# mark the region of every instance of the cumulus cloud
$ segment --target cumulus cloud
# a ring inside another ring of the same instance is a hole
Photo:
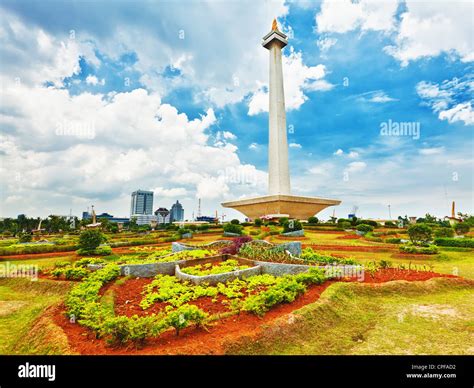
[[[93,86],[100,85],[105,85],[105,79],[103,79],[99,80],[95,75],[88,75],[86,78],[86,84],[93,85]]]
[[[356,29],[381,31],[392,30],[395,26],[395,13],[398,7],[398,0],[375,1],[371,0],[361,0],[356,2],[349,0],[326,0],[322,3],[320,12],[316,16],[317,31],[320,33],[329,32],[344,33]]]
[[[321,64],[314,66],[307,66],[303,63],[302,52],[297,52],[290,48],[289,56],[283,55],[282,59],[285,96],[285,105],[287,110],[291,110],[298,109],[308,98],[305,92],[315,90],[325,91],[330,89],[334,86],[323,79],[327,72],[325,66]],[[268,111],[268,87],[266,83],[261,83],[257,91],[250,97],[248,115],[255,115],[259,113]]]
[[[423,104],[428,106],[437,114],[440,120],[446,120],[450,123],[454,123],[459,121],[467,125],[474,123],[474,111],[472,105],[472,98],[466,101],[466,97],[471,95],[474,91],[474,81],[472,76],[468,75],[459,79],[454,78],[450,80],[446,80],[439,84],[425,81],[419,82],[416,86],[417,93],[421,98]]]
[[[12,75],[17,73],[6,65],[1,76],[3,115],[0,114],[2,163],[0,167],[0,176],[3,181],[2,200],[17,201],[15,207],[31,214],[43,214],[61,206],[67,210],[73,206],[87,207],[92,202],[112,207],[104,210],[115,212],[118,208],[123,215],[127,211],[130,193],[138,188],[155,189],[157,195],[168,198],[195,194],[205,198],[222,198],[232,190],[238,195],[245,190],[245,184],[229,181],[217,173],[220,169],[253,170],[254,176],[266,175],[249,165],[242,165],[237,154],[237,147],[229,142],[237,138],[230,130],[218,131],[217,136],[223,144],[214,144],[210,129],[218,122],[212,107],[193,120],[172,105],[163,103],[158,93],[139,88],[126,92],[103,94],[84,93],[73,95],[63,87],[63,79],[76,73],[81,53],[80,46],[76,41],[59,43],[41,29],[27,31],[23,24],[13,18],[9,25],[2,24],[1,39],[5,38],[9,44],[2,46],[3,52],[11,50],[11,41],[34,45],[32,51],[45,52],[38,67],[26,66],[20,75],[22,82],[14,82]],[[88,85],[98,85],[104,82],[91,74],[85,79]],[[16,54],[18,63],[23,62],[19,50]],[[32,44],[29,33],[38,39]],[[3,216],[9,209],[2,209]]]
[[[289,147],[292,148],[301,149],[302,147],[302,145],[298,143],[289,143]]]
[[[472,20],[474,7],[472,2],[457,2],[453,5],[446,1],[436,1],[424,2],[408,0],[406,4],[407,11],[401,15],[401,21],[395,41],[395,45],[385,47],[386,51],[402,62],[405,67],[410,61],[425,57],[437,56],[443,53],[457,56],[462,62],[469,62],[474,60],[474,46]]]
[[[316,16],[317,33],[325,33],[325,39],[331,39],[331,33],[345,33],[356,30],[365,31],[378,31],[392,37],[393,43],[384,48],[385,52],[394,57],[401,62],[402,66],[406,66],[410,62],[421,58],[437,56],[444,53],[457,58],[464,62],[470,62],[474,60],[474,47],[472,19],[474,5],[470,2],[457,2],[453,5],[445,0],[428,1],[406,0],[403,5],[403,9],[399,7],[401,3],[397,0],[376,1],[372,0],[363,0],[355,2],[350,0],[335,1],[331,0],[324,0],[319,11]],[[397,21],[397,14],[398,10],[403,10]],[[323,48],[326,41],[322,40]]]

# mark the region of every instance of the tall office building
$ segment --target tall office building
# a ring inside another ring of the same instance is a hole
[[[183,221],[184,219],[184,210],[182,204],[177,200],[175,204],[173,204],[170,210],[170,220],[171,222],[178,221]]]
[[[136,190],[138,191],[133,192],[131,196],[131,204],[130,217],[136,219],[138,225],[150,224],[151,221],[155,221],[156,217],[153,213],[153,191]]]

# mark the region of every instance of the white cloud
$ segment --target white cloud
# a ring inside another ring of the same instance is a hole
[[[432,148],[424,148],[419,150],[419,153],[422,155],[436,155],[441,153],[444,152],[444,147],[434,147]]]
[[[355,2],[348,0],[326,0],[322,3],[320,12],[316,16],[316,22],[318,33],[329,32],[343,33],[359,28],[363,31],[370,30],[382,31],[391,30],[395,27],[395,20],[394,16],[398,6],[398,0],[373,1],[369,0],[362,0]]]
[[[462,103],[458,104],[452,108],[440,112],[438,117],[442,120],[446,119],[449,123],[453,123],[458,121],[462,121],[466,125],[470,125],[474,124],[474,111],[471,105],[471,102]]]
[[[319,48],[323,53],[327,51],[333,46],[337,43],[338,40],[336,38],[326,37],[320,37],[317,42],[317,45]]]
[[[459,79],[455,78],[451,80],[446,80],[440,84],[432,83],[424,81],[419,82],[416,86],[416,90],[418,94],[422,99],[424,104],[430,107],[437,114],[440,120],[447,120],[449,123],[462,122],[466,125],[474,124],[474,111],[472,107],[471,100],[465,101],[466,97],[473,94],[474,90],[474,81],[470,76]]]
[[[338,150],[334,152],[334,155],[340,156],[344,154],[344,151],[342,149],[338,149]]]
[[[159,187],[155,188],[151,190],[153,191],[155,196],[159,198],[160,197],[173,198],[182,197],[188,194],[188,191],[184,188],[179,188],[179,187],[167,189],[168,188]]]
[[[367,166],[368,165],[364,162],[358,161],[357,162],[353,162],[349,163],[346,169],[347,172],[358,172],[364,170]]]
[[[411,61],[426,57],[438,56],[443,53],[459,58],[462,62],[470,62],[474,60],[474,45],[472,21],[474,3],[467,1],[456,2],[453,6],[448,0],[436,0],[430,1],[408,0],[404,2],[404,11],[400,16],[400,21],[396,21],[396,15],[400,2],[396,0],[377,1],[373,0],[361,0],[356,2],[349,0],[336,1],[332,0],[324,0],[321,6],[320,12],[316,14],[317,33],[326,33],[325,38],[330,38],[330,33],[344,33],[360,29],[362,31],[379,31],[393,37],[393,44],[386,46],[383,50],[401,62],[402,66],[406,66]]]
[[[446,1],[435,1],[425,2],[406,0],[407,11],[401,15],[401,20],[394,46],[387,46],[385,50],[399,60],[405,66],[411,61],[426,57],[438,56],[442,53],[457,55],[462,62],[469,62],[474,60],[474,45],[472,21],[473,11],[473,3],[468,1],[452,4]]]
[[[260,146],[256,143],[252,143],[247,147],[251,150],[257,150],[259,147]]]
[[[105,79],[103,79],[99,80],[96,76],[92,75],[88,75],[86,78],[86,83],[90,85],[96,86],[97,85],[105,85]]]
[[[357,100],[362,102],[381,103],[385,103],[399,100],[397,99],[389,96],[382,90],[374,90],[376,91],[371,91],[360,94],[356,96]]]
[[[63,79],[74,75],[80,72],[79,60],[81,56],[89,62],[97,65],[99,61],[88,43],[73,39],[58,39],[48,34],[42,29],[32,24],[25,24],[15,15],[2,9],[3,17],[0,26],[0,56],[2,60],[2,73],[11,77],[4,80],[6,84],[20,83],[30,85],[41,85],[47,81],[58,87],[63,86]]]
[[[315,66],[306,66],[303,61],[301,52],[296,52],[291,48],[289,55],[282,57],[285,94],[285,106],[287,110],[297,109],[309,98],[305,95],[305,91],[318,90],[324,91],[332,89],[332,85],[327,82],[314,83],[318,81],[323,81],[322,79],[326,74],[326,70],[325,66],[320,64]],[[269,103],[268,90],[267,84],[261,82],[257,91],[250,97],[248,115],[255,115],[262,112],[267,112]]]
[[[350,151],[348,155],[349,158],[357,158],[359,155],[359,153],[355,151]]]
[[[302,147],[302,145],[298,143],[289,143],[289,147],[292,148],[301,149]]]

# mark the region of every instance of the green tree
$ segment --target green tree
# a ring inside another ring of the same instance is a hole
[[[419,223],[411,225],[410,225],[408,229],[408,234],[413,244],[427,244],[432,238],[432,228],[427,225],[423,223]]]
[[[238,225],[240,224],[240,221],[237,219],[232,219],[230,222],[231,224]]]
[[[87,251],[91,251],[97,248],[101,244],[107,240],[104,234],[100,230],[96,229],[92,229],[90,230],[86,230],[81,233],[79,239],[79,248]]]
[[[254,225],[258,227],[262,226],[263,223],[262,219],[258,218],[256,220],[255,218]]]
[[[319,221],[317,217],[313,216],[312,216],[310,217],[309,217],[307,221],[308,221],[309,224],[317,224]]]
[[[465,222],[461,222],[463,223],[457,223],[455,226],[455,230],[458,235],[463,235],[469,232],[470,228],[470,226]]]

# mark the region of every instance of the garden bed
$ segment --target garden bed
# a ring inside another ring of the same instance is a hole
[[[143,347],[137,348],[132,345],[120,348],[107,346],[103,340],[96,338],[93,332],[75,323],[71,323],[65,316],[59,308],[52,312],[54,321],[62,328],[66,335],[72,350],[80,354],[223,354],[229,343],[245,338],[252,338],[260,334],[268,324],[278,318],[287,316],[289,320],[293,318],[292,312],[318,300],[323,291],[336,281],[329,280],[319,285],[309,285],[305,293],[300,295],[291,303],[278,304],[261,317],[245,312],[215,320],[209,325],[207,330],[200,328],[192,327],[184,328],[178,337],[173,331],[167,331],[156,338],[150,338]],[[140,292],[152,279],[130,279],[122,284],[112,286],[115,293],[115,310],[116,314],[131,316],[137,314],[149,315],[154,313],[158,313],[167,305],[158,303],[145,312],[140,306],[141,297]],[[446,277],[455,278],[455,276],[439,274],[427,271],[386,269],[377,271],[373,276],[366,276],[364,283],[381,283],[395,280],[422,281],[437,277]],[[203,297],[196,301],[190,302],[215,315],[223,314],[227,309],[223,307],[221,298],[214,302],[208,297]],[[352,281],[355,279],[346,279],[343,281]]]

